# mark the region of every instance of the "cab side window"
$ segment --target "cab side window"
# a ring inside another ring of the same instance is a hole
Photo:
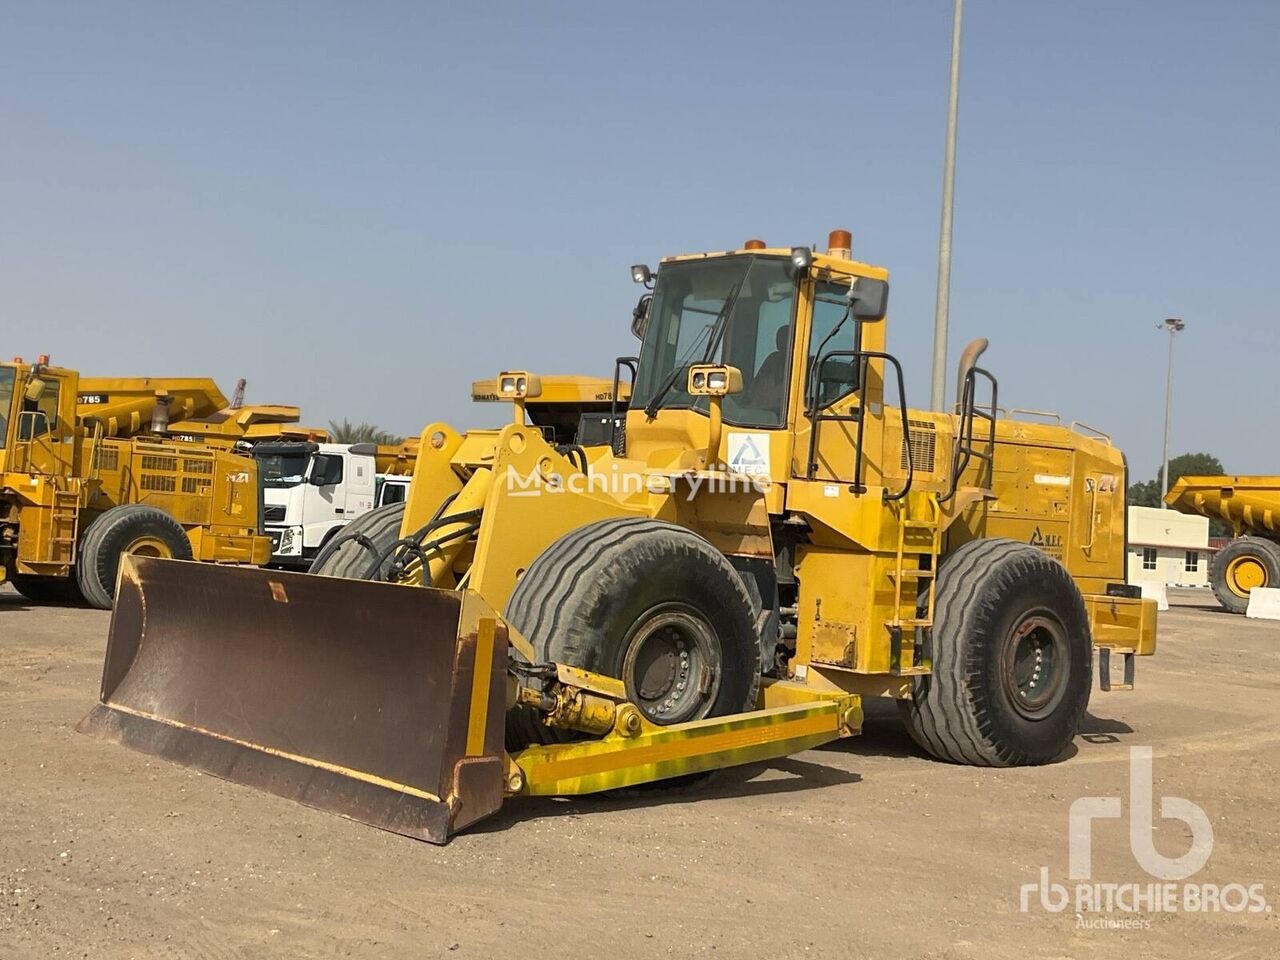
[[[341,483],[343,479],[343,460],[341,456],[331,455],[322,462],[323,467],[322,469],[323,481],[321,485],[328,486]]]
[[[810,337],[806,398],[810,407],[816,401],[821,409],[826,407],[856,390],[858,385],[858,365],[855,357],[849,356],[848,352],[858,349],[861,338],[861,326],[850,316],[848,294],[849,288],[847,283],[819,282],[816,286]],[[844,354],[831,358],[832,353]]]
[[[20,438],[26,440],[47,436],[55,432],[57,427],[58,403],[60,392],[60,384],[55,381],[46,381],[46,387],[38,400],[34,402],[24,400],[22,406],[23,413],[20,422]]]

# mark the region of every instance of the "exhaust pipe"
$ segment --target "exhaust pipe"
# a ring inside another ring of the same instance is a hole
[[[963,400],[963,391],[965,379],[969,372],[976,364],[978,359],[985,351],[989,345],[989,339],[982,337],[971,341],[964,349],[960,357],[957,371],[956,400],[957,407]]]
[[[151,432],[158,435],[165,435],[168,431],[170,419],[169,412],[170,397],[157,397],[153,408],[151,422]]]

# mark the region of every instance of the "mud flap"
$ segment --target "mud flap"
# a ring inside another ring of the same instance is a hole
[[[476,594],[153,558],[124,557],[109,636],[100,702],[80,723],[77,730],[387,830],[436,843],[497,810],[502,803],[507,631],[504,623]]]

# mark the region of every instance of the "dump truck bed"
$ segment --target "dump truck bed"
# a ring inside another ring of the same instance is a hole
[[[1165,497],[1166,504],[1182,513],[1199,515],[1228,522],[1238,536],[1249,533],[1273,537],[1280,535],[1280,476],[1224,476],[1185,476],[1180,478]]]

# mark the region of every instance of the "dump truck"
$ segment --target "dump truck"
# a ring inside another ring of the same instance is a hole
[[[1124,688],[1133,687],[1135,658],[1155,652],[1155,604],[1125,582],[1124,456],[1105,440],[1051,425],[999,421],[995,377],[977,363],[981,344],[964,352],[956,412],[908,410],[900,361],[886,349],[888,271],[852,259],[848,232],[834,232],[826,253],[749,242],[738,250],[673,257],[632,271],[650,290],[633,315],[642,341],[621,431],[607,445],[558,445],[527,417],[546,385],[528,369],[500,372],[492,391],[513,405],[507,426],[461,433],[439,421],[424,428],[407,501],[373,511],[349,526],[304,574],[215,567],[140,557],[125,559],[98,700],[78,730],[410,837],[441,843],[517,798],[696,782],[719,768],[769,760],[860,732],[865,697],[891,697],[922,750],[946,762],[997,767],[1054,762],[1065,754],[1089,703],[1097,649],[1100,687],[1112,689],[1111,657],[1124,658]]]
[[[80,377],[76,398],[76,416],[101,424],[102,436],[123,439],[135,436],[160,435],[186,442],[197,442],[222,448],[266,442],[327,440],[327,430],[300,425],[300,407],[288,405],[243,403],[244,380],[239,381],[234,397],[229,401],[211,378],[141,377]]]
[[[1209,571],[1210,584],[1221,606],[1230,613],[1245,614],[1253,588],[1274,588],[1280,586],[1280,476],[1182,476],[1164,498],[1167,505],[1180,512],[1223,521],[1232,527],[1234,538],[1215,553]]]
[[[255,464],[248,458],[200,444],[180,443],[154,436],[136,436],[133,416],[117,406],[109,419],[98,419],[84,409],[111,405],[84,402],[83,383],[75,370],[51,366],[45,356],[30,365],[20,359],[0,365],[0,582],[9,581],[22,595],[37,601],[84,601],[101,608],[111,607],[121,555],[169,557],[227,564],[260,564],[269,558],[271,541],[260,533],[261,495]],[[177,405],[199,407],[194,396],[170,382]]]
[[[621,435],[624,425],[621,412],[630,397],[631,384],[623,379],[624,370],[634,372],[635,358],[620,358],[615,364],[614,379],[575,375],[546,375],[540,377],[541,392],[538,397],[526,400],[525,411],[529,424],[538,427],[548,441],[560,446],[570,447],[575,445],[587,447],[611,444]],[[500,392],[497,379],[476,380],[472,385],[471,395],[474,402],[510,402]]]

